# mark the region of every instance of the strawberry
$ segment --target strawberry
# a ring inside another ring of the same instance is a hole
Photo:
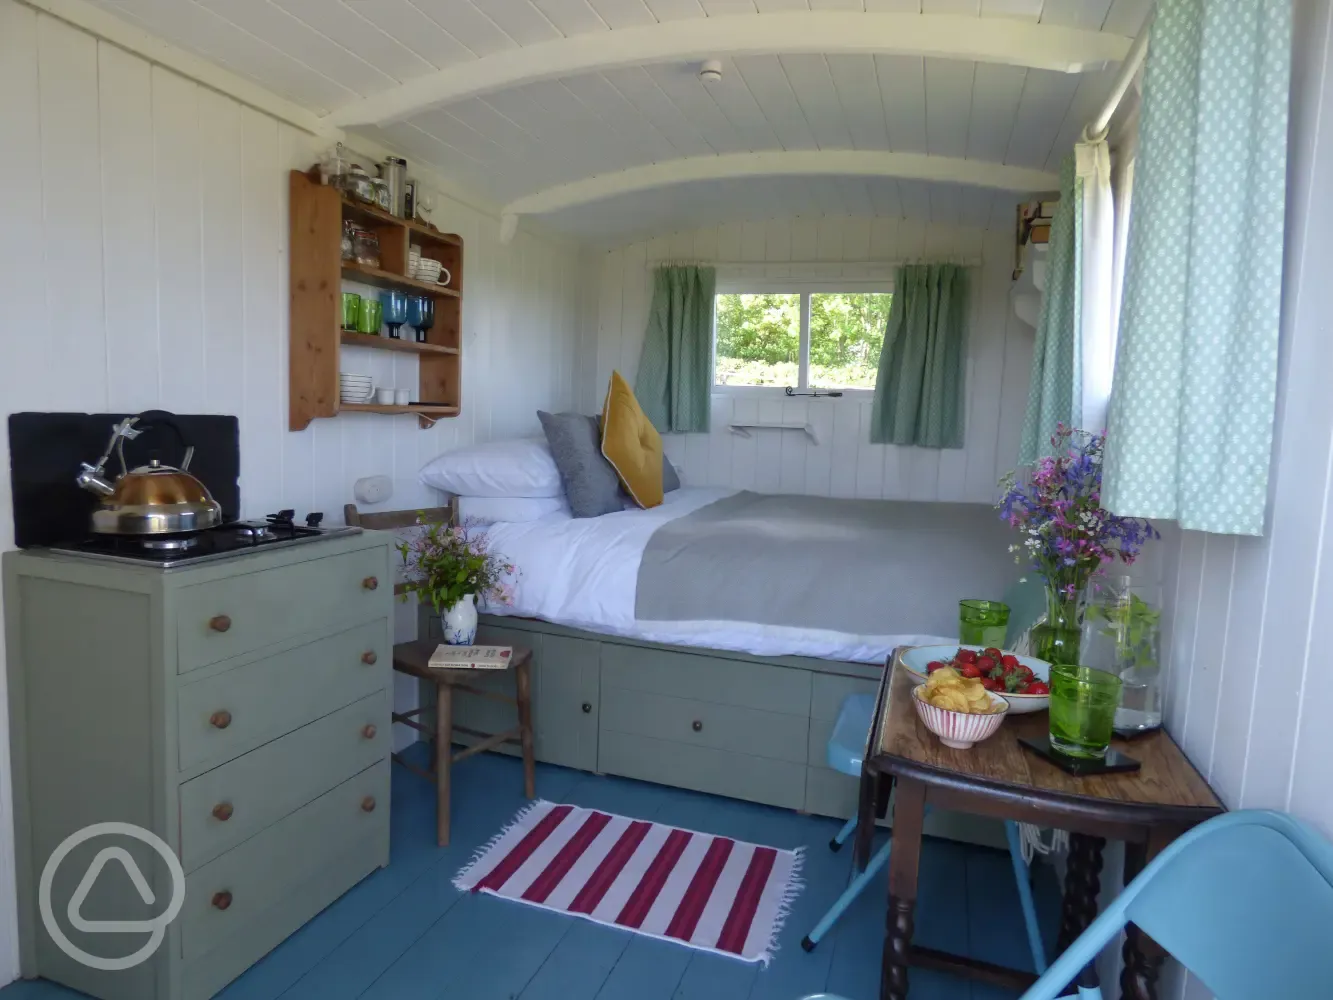
[[[960,663],[975,663],[978,657],[976,651],[965,649],[959,649],[955,656],[955,660]]]
[[[1029,684],[1025,693],[1035,695],[1049,695],[1049,686],[1043,681],[1037,680]]]
[[[995,667],[998,660],[987,655],[982,655],[976,659],[975,663],[982,673],[989,673]]]
[[[960,669],[961,676],[965,678],[980,678],[982,674],[978,667],[974,664],[964,664]]]
[[[1006,654],[1001,657],[1001,661],[1007,668],[1016,668],[1021,665],[1017,657],[1011,654]]]
[[[930,661],[927,665],[928,673],[932,673],[941,668],[946,664],[940,661]]]
[[[993,647],[987,647],[983,652],[983,654],[997,660],[1001,659],[1003,654],[1000,649]]]
[[[989,677],[981,678],[981,682],[984,688],[989,691],[998,691],[1002,689],[1002,685],[997,681]]]

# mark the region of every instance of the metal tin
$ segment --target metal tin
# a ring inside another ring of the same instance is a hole
[[[387,186],[389,204],[381,206],[396,216],[405,217],[406,174],[407,164],[405,159],[391,155],[378,167],[381,177]]]

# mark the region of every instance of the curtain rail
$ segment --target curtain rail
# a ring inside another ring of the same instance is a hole
[[[1083,141],[1099,141],[1106,138],[1111,120],[1146,58],[1150,36],[1151,20],[1141,30],[1122,63],[1106,101],[1095,118],[1091,120],[1083,130]]]
[[[867,266],[892,267],[905,264],[924,263],[948,263],[966,267],[980,267],[984,264],[980,257],[961,257],[950,255],[935,257],[839,260],[734,260],[673,257],[647,260],[644,265],[649,268],[660,266],[760,267]]]

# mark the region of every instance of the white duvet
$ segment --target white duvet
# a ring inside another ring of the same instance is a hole
[[[594,518],[575,519],[565,511],[523,523],[499,522],[486,527],[489,548],[519,568],[512,606],[483,608],[492,614],[537,618],[572,627],[655,642],[738,651],[761,656],[793,655],[881,664],[896,645],[946,643],[954,638],[931,635],[860,636],[834,631],[732,621],[639,622],[634,616],[639,565],[649,539],[658,526],[736,492],[718,488],[686,488],[668,493],[662,506],[648,510],[633,509]]]

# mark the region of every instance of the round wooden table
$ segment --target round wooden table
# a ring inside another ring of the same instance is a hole
[[[926,805],[1067,830],[1071,833],[1058,951],[1070,945],[1096,917],[1104,845],[1108,837],[1126,842],[1124,881],[1127,885],[1149,861],[1184,831],[1225,810],[1218,798],[1164,730],[1130,741],[1114,740],[1113,746],[1141,762],[1139,771],[1076,778],[1019,746],[1017,738],[1046,736],[1049,715],[1043,712],[1008,717],[994,736],[964,752],[946,747],[921,724],[911,703],[911,690],[918,682],[898,661],[899,649],[890,660],[882,678],[862,778],[856,856],[862,866],[868,858],[875,817],[885,812],[890,789],[894,789],[888,908],[880,994],[882,1000],[907,1000],[909,965],[939,969],[1022,990],[1036,979],[1033,974],[912,944],[923,825]],[[1157,979],[1164,952],[1130,925],[1123,951],[1122,995],[1129,1000],[1155,1000]]]

